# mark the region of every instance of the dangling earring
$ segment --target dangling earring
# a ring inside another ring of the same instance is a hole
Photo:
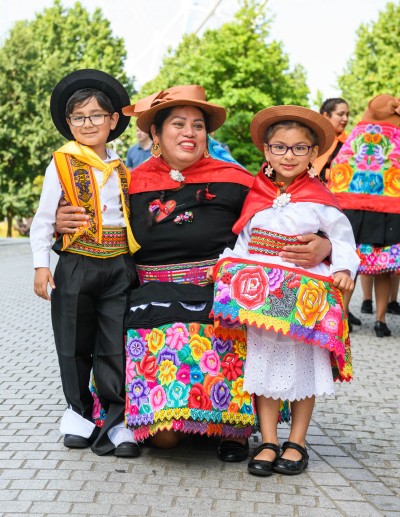
[[[267,162],[267,164],[265,168],[264,169],[264,173],[267,177],[271,177],[273,174],[274,170],[269,162]]]
[[[307,169],[308,175],[311,177],[309,178],[313,178],[319,175],[318,174],[318,173],[311,163],[310,163]]]
[[[210,156],[210,155],[207,149],[206,149],[203,154],[204,158],[209,158]]]
[[[161,156],[162,156],[162,151],[158,143],[153,143],[152,147],[151,148],[151,153],[153,157],[158,158]]]

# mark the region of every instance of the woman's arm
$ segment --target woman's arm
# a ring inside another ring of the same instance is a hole
[[[65,200],[61,199],[58,205],[56,213],[56,219],[55,228],[58,234],[62,234],[75,233],[77,229],[88,224],[89,216],[85,213],[85,209],[81,207],[71,206],[67,205]]]
[[[308,244],[304,245],[288,245],[284,247],[282,252],[279,253],[280,257],[287,262],[296,264],[299,266],[306,268],[315,267],[330,256],[332,247],[330,242],[327,238],[321,237],[313,233],[297,236],[298,240]]]

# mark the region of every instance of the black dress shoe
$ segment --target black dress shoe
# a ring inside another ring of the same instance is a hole
[[[281,457],[275,461],[273,468],[274,472],[289,475],[296,475],[301,473],[307,468],[309,456],[306,449],[298,444],[290,441],[286,441],[282,446],[282,454],[289,448],[294,449],[301,453],[302,457],[300,460],[296,461],[285,459]]]
[[[87,448],[91,446],[96,439],[99,434],[101,429],[96,426],[93,431],[89,438],[85,438],[79,435],[69,434],[64,434],[64,446],[70,448]]]
[[[349,324],[359,326],[362,324],[361,320],[355,316],[349,311],[348,314],[348,320]]]
[[[387,327],[386,323],[380,321],[376,321],[374,325],[374,329],[377,337],[379,337],[379,338],[391,336],[391,332],[389,328]]]
[[[255,475],[264,476],[269,476],[273,474],[273,467],[276,459],[279,457],[280,449],[278,445],[271,443],[262,443],[254,452],[252,458],[248,464],[248,472]],[[259,458],[258,460],[254,459],[261,451],[266,449],[269,449],[274,451],[276,455],[274,461],[260,460]]]
[[[140,454],[140,448],[138,444],[134,442],[121,442],[114,450],[114,456],[119,457],[127,458],[130,457],[138,457]]]
[[[218,456],[221,461],[232,462],[238,462],[243,461],[248,458],[249,448],[248,439],[244,445],[237,441],[233,440],[225,440],[219,443],[218,450]]]
[[[397,301],[393,301],[388,303],[387,311],[386,312],[391,314],[400,315],[400,305]]]
[[[70,448],[76,448],[81,449],[90,447],[91,444],[88,438],[85,438],[81,436],[77,435],[69,434],[65,434],[64,437],[64,446]]]
[[[373,309],[372,300],[365,300],[362,302],[361,309],[361,313],[370,314],[374,313],[373,312]]]

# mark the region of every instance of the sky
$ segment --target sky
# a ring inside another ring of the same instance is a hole
[[[306,71],[308,85],[311,91],[311,100],[316,98],[317,89],[321,91],[324,98],[339,96],[341,92],[337,86],[337,77],[342,73],[355,48],[357,30],[361,23],[370,23],[376,20],[380,11],[384,10],[388,0],[268,0],[266,4],[267,13],[273,20],[271,26],[271,38],[282,42],[284,51],[288,54],[291,66],[302,64]],[[97,7],[101,8],[105,17],[109,19],[114,34],[124,38],[128,56],[125,66],[127,73],[137,79],[134,85],[138,88],[156,75],[168,46],[177,47],[184,32],[201,32],[206,28],[215,28],[231,20],[238,6],[238,0],[79,0],[91,12]],[[25,19],[33,19],[36,13],[53,4],[53,0],[0,0],[0,45],[4,42],[15,21]],[[61,0],[65,7],[72,7],[76,0]]]

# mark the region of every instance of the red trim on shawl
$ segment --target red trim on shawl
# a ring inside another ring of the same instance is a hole
[[[185,181],[181,184],[198,183],[215,183],[222,182],[239,184],[250,187],[254,184],[254,177],[242,167],[233,163],[225,162],[211,158],[202,158],[194,164],[180,171],[185,177]],[[152,157],[131,171],[131,180],[129,189],[129,193],[133,194],[158,190],[164,190],[175,189],[179,187],[180,183],[171,179],[169,175],[171,168],[162,158],[156,158]]]
[[[238,235],[249,220],[258,212],[273,206],[273,202],[280,193],[280,191],[264,173],[265,164],[264,163],[256,178],[253,186],[246,198],[243,207],[241,215],[231,230]],[[291,195],[290,202],[313,202],[331,206],[340,209],[339,204],[334,195],[316,178],[310,178],[308,174],[305,172],[294,179],[285,192]]]

